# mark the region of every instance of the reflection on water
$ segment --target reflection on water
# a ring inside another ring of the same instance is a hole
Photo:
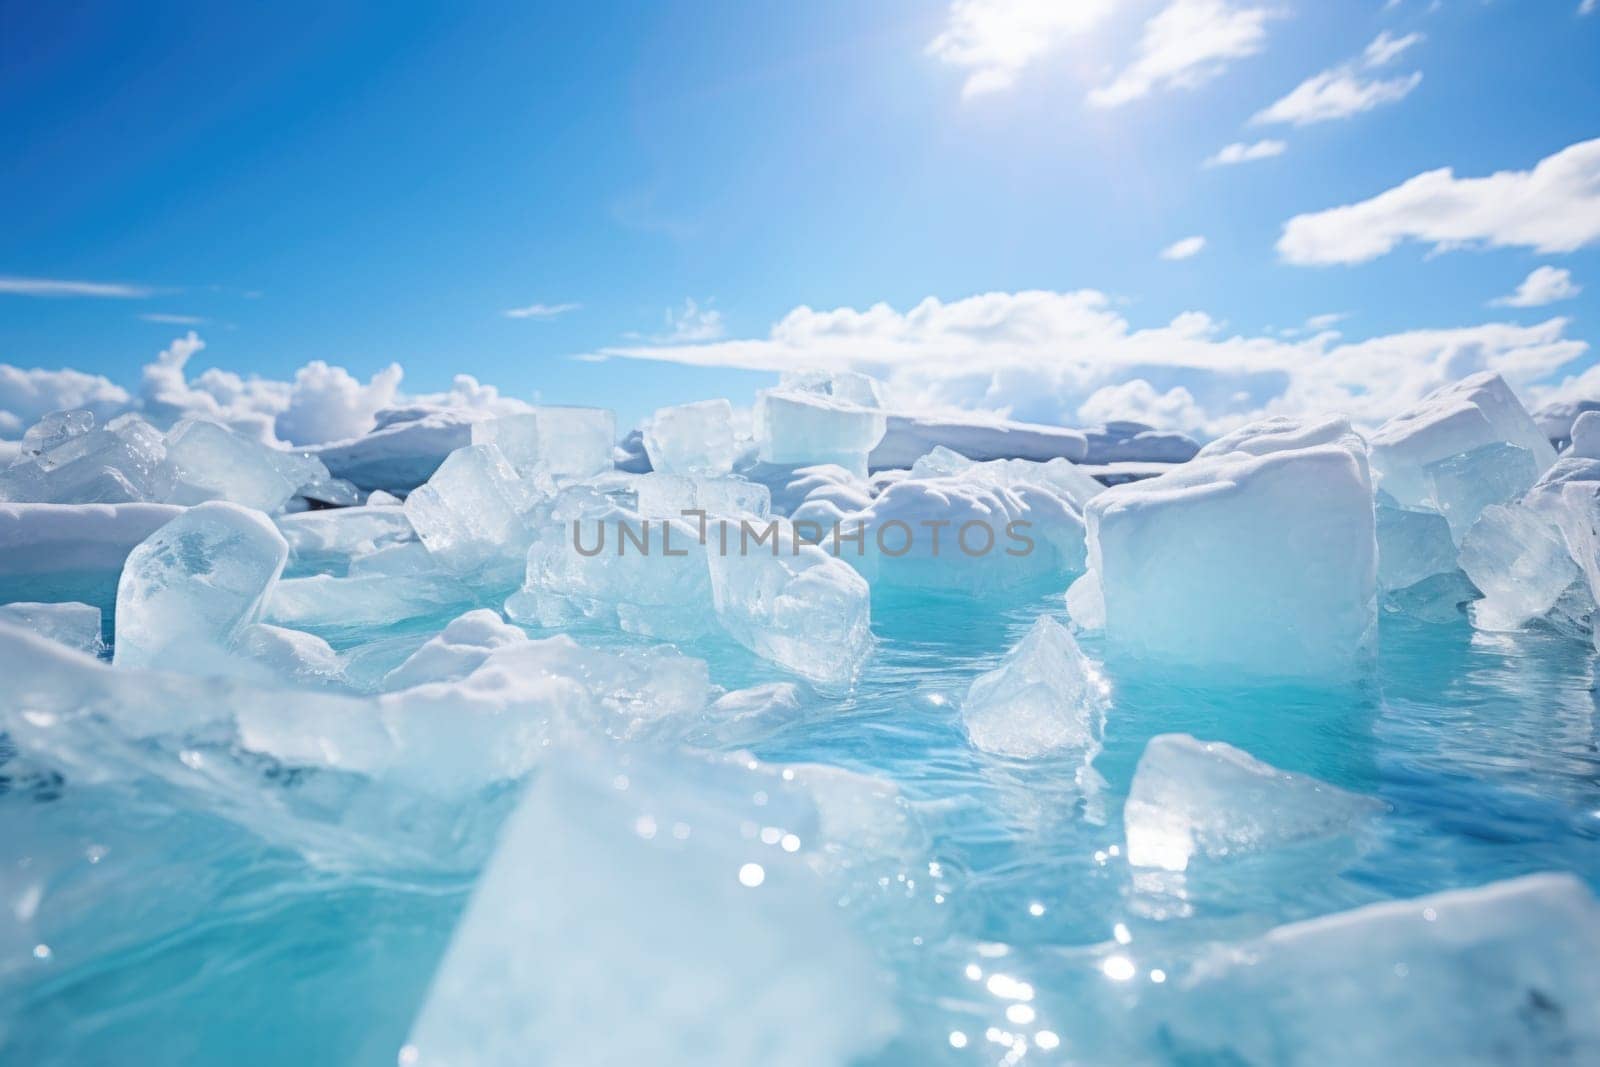
[[[1070,758],[1008,759],[974,750],[961,729],[960,702],[974,676],[991,669],[1041,612],[1062,613],[1060,590],[1005,607],[919,595],[874,603],[878,650],[857,688],[843,697],[784,687],[692,734],[697,742],[782,763],[829,764],[882,776],[899,786],[917,826],[888,836],[918,853],[882,871],[878,894],[860,894],[845,904],[897,977],[903,1030],[874,1063],[1117,1062],[1164,1058],[1151,1006],[1206,943],[1254,936],[1275,925],[1360,905],[1545,870],[1567,870],[1600,885],[1600,788],[1591,651],[1582,640],[1539,632],[1492,636],[1386,616],[1373,677],[1337,691],[1106,665],[1112,702],[1090,778]],[[339,871],[220,815],[170,816],[171,787],[150,783],[144,805],[128,803],[126,787],[60,780],[0,749],[0,893],[19,922],[0,938],[0,1048],[13,1063],[127,1062],[128,1049],[160,1049],[150,1062],[393,1063],[510,799],[485,799],[475,811],[409,811],[398,795],[359,795],[323,774],[259,765],[240,753],[196,743],[194,751],[268,791],[285,813],[392,852],[387,861]],[[1270,764],[1382,800],[1388,807],[1362,834],[1223,861],[1196,858],[1183,870],[1134,869],[1127,863],[1121,807],[1146,740],[1172,731],[1227,742]],[[327,634],[378,677],[425,639],[434,620],[380,635]],[[772,670],[741,650],[710,643],[683,648],[710,661],[714,680],[729,689],[775,681]],[[53,943],[25,943],[41,899],[74,915]],[[792,852],[801,842],[783,826],[757,828],[763,845]],[[767,871],[754,859],[736,872],[745,887],[761,887]],[[583,638],[616,645],[628,639],[598,632]]]

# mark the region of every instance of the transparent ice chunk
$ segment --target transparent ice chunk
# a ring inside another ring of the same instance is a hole
[[[1499,375],[1484,371],[1437,390],[1409,409],[1389,420],[1370,436],[1371,459],[1378,484],[1404,506],[1429,505],[1430,497],[1425,465],[1486,445],[1501,443],[1527,449],[1540,473],[1554,463],[1556,455],[1546,436]]]
[[[734,426],[732,404],[724,399],[703,401],[658,409],[644,427],[643,444],[654,471],[705,477],[730,472],[740,452]]]
[[[1378,546],[1378,584],[1383,591],[1404,589],[1435,575],[1453,572],[1457,566],[1457,553],[1449,521],[1441,513],[1428,509],[1403,508],[1382,503],[1381,496],[1375,515]]]
[[[1412,899],[1386,902],[1279,927],[1254,940],[1212,950],[1181,981],[1183,996],[1167,1002],[1164,1020],[1171,1044],[1189,1059],[1211,1062],[1326,1064],[1522,1064],[1585,1063],[1600,1060],[1600,1024],[1589,1007],[1600,1000],[1600,906],[1579,879],[1567,874],[1540,874]]]
[[[1023,759],[1070,750],[1086,756],[1097,748],[1101,722],[1109,702],[1109,687],[1093,663],[1082,652],[1069,632],[1051,617],[1042,615],[1006,656],[1000,667],[975,679],[962,704],[962,719],[973,746],[986,751]]]
[[[0,620],[24,627],[52,640],[92,655],[98,654],[103,649],[101,609],[92,605],[76,602],[43,603],[39,602],[14,602],[0,605]]]
[[[768,463],[791,466],[837,464],[861,477],[867,471],[867,456],[884,435],[887,426],[883,411],[818,393],[778,389],[760,392],[755,409],[755,434],[761,460]]]
[[[868,583],[848,564],[817,547],[796,540],[795,530],[786,520],[775,519],[736,525],[730,535],[738,541],[727,550],[708,551],[715,616],[730,636],[757,654],[820,684],[839,686],[852,683],[872,648]],[[753,528],[764,544],[745,536]]]
[[[538,466],[541,458],[538,415],[531,412],[506,415],[477,421],[471,424],[471,443],[475,445],[489,444],[496,446],[519,475],[526,476],[533,473]]]
[[[540,406],[535,409],[537,424],[539,463],[549,474],[559,477],[579,479],[592,477],[613,470],[612,451],[617,439],[614,411],[607,409],[570,406]]]
[[[1386,809],[1378,799],[1354,794],[1309,777],[1279,770],[1226,743],[1200,741],[1187,734],[1165,734],[1150,738],[1139,761],[1124,810],[1128,862],[1136,867],[1156,867],[1173,871],[1184,871],[1195,857],[1222,859],[1257,852],[1295,842],[1344,834]]]
[[[445,568],[460,575],[474,572],[490,564],[523,556],[532,538],[527,517],[536,502],[535,489],[518,475],[494,444],[475,444],[453,451],[424,485],[411,492],[404,504],[404,514],[430,554]]]
[[[853,932],[827,883],[808,863],[817,817],[799,787],[732,763],[686,758],[658,766],[638,756],[622,763],[567,751],[536,778],[508,825],[444,956],[402,1056],[461,1067],[519,1062],[575,1063],[748,1064],[795,1067],[856,1062],[880,1047],[896,1030],[895,1015],[875,959]],[[746,835],[744,826],[772,826],[795,837],[796,851]]]
[[[1517,446],[1496,442],[1427,464],[1423,467],[1433,506],[1447,518],[1454,540],[1459,544],[1485,507],[1519,500],[1537,482],[1541,469],[1530,451]]]
[[[129,554],[119,582],[116,599],[114,663],[122,667],[151,667],[207,674],[247,625],[257,620],[286,563],[287,542],[264,514],[235,504],[213,501],[193,507],[156,531]]]
[[[1570,555],[1559,531],[1539,515],[1519,505],[1492,505],[1486,508],[1461,545],[1460,566],[1485,597],[1470,608],[1475,627],[1486,630],[1515,630],[1549,613],[1569,586],[1582,576],[1579,568]]]

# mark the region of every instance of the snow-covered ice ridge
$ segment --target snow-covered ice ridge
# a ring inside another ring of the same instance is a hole
[[[1078,1062],[1380,1063],[1443,1056],[1451,1062],[1600,1062],[1597,869],[1531,870],[1521,859],[1440,867],[1405,858],[1392,842],[1418,831],[1418,796],[1396,710],[1351,715],[1373,700],[1386,634],[1471,649],[1524,640],[1586,658],[1600,584],[1600,411],[1534,420],[1499,376],[1472,375],[1365,433],[1340,416],[1266,419],[1201,446],[1127,423],[1091,432],[889,410],[878,382],[857,373],[802,373],[758,395],[749,419],[724,398],[662,409],[621,441],[611,411],[547,405],[482,419],[430,409],[395,413],[362,438],[296,453],[209,422],[55,412],[28,430],[0,486],[0,903],[0,1058],[39,1063],[95,1060],[102,1040],[206,999],[207,978],[140,999],[129,984],[152,959],[207,960],[289,1021],[334,989],[362,989],[366,1007],[318,1040],[401,1063],[898,1063],[1075,1053]],[[283,944],[316,944],[315,927],[432,930],[402,970],[375,942],[343,956],[206,946],[203,923],[257,923],[279,907]],[[1494,755],[1594,770],[1592,723],[1552,751]],[[1155,465],[1149,477],[1109,487],[1089,473],[1115,461]],[[1034,852],[1065,839],[1095,843],[1091,868]],[[1594,811],[1593,774],[1580,771],[1570,809]],[[399,917],[340,913],[367,893]]]

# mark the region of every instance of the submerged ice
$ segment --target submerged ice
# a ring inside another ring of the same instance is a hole
[[[1235,857],[1294,842],[1345,833],[1385,809],[1381,801],[1349,793],[1321,781],[1277,769],[1222,741],[1203,742],[1185,734],[1163,734],[1146,743],[1131,784],[1124,813],[1128,860],[1132,866],[1184,871],[1196,856],[1214,860]]]

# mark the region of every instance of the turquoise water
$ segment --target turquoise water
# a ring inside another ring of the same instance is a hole
[[[1506,636],[1385,617],[1376,668],[1362,684],[1334,690],[1248,684],[1106,664],[1113,695],[1095,782],[1081,783],[1071,761],[1002,759],[973,750],[960,726],[959,699],[1042,612],[1063,614],[1060,591],[1042,591],[999,605],[921,596],[880,597],[873,609],[879,648],[856,689],[846,696],[807,695],[801,715],[753,732],[704,731],[699,741],[777,761],[820,761],[884,776],[899,784],[926,836],[926,862],[847,910],[895,977],[902,1032],[872,1063],[1192,1062],[1167,1044],[1158,1020],[1178,992],[1155,976],[1177,974],[1204,944],[1253,936],[1286,921],[1539,871],[1569,871],[1600,887],[1600,755],[1596,746],[1592,650],[1587,639],[1536,630]],[[8,900],[26,883],[48,887],[31,905],[51,931],[47,956],[10,933],[0,940],[0,1061],[22,1064],[161,1063],[393,1063],[516,789],[508,786],[450,808],[333,772],[283,766],[235,749],[226,738],[193,737],[181,758],[202,758],[217,787],[203,802],[159,774],[120,784],[60,773],[8,744],[0,753],[0,851]],[[1148,738],[1176,730],[1231,743],[1272,764],[1383,799],[1390,809],[1361,836],[1167,873],[1135,872],[1122,858],[1121,804]],[[340,649],[364,649],[373,666],[397,663],[455,612],[379,634],[324,633]],[[742,651],[711,643],[684,648],[711,661],[713,681],[731,688],[775,679],[775,671]],[[347,863],[308,862],[283,834],[259,834],[262,817],[337,832]],[[51,596],[38,580],[0,590],[0,600],[108,597],[83,578]],[[983,979],[998,973],[1033,989],[1025,1013]],[[175,754],[151,750],[130,755],[155,767]],[[611,645],[627,639],[599,631],[579,638]],[[1108,975],[1110,957],[1132,966]]]

